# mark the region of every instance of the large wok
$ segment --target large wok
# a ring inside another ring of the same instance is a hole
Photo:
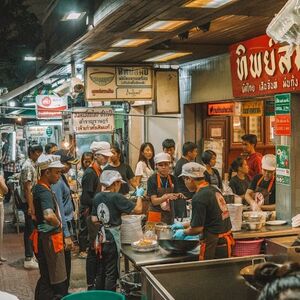
[[[163,249],[173,253],[178,254],[186,253],[186,252],[194,250],[199,244],[199,240],[180,240],[164,239],[160,239],[162,240],[158,240],[159,246],[163,248]]]

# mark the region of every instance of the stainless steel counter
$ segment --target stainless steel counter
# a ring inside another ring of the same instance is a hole
[[[299,235],[300,233],[300,228],[292,228],[291,225],[273,226],[267,226],[269,225],[265,226],[260,230],[256,231],[248,231],[244,230],[235,232],[233,232],[233,235],[234,239],[241,239],[256,238],[260,238],[279,237],[284,236]]]
[[[129,270],[129,260],[133,264],[135,268],[140,269],[144,266],[163,264],[171,263],[184,262],[193,261],[197,261],[199,256],[199,247],[192,251],[185,254],[175,255],[177,254],[171,254],[163,249],[159,248],[155,251],[143,253],[134,251],[130,245],[125,245],[123,244],[121,248],[121,252],[124,256],[125,262],[125,272],[127,273]]]

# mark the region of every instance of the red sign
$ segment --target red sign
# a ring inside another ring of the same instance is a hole
[[[230,51],[231,69],[233,92],[234,97],[248,97],[262,95],[300,91],[300,46],[292,48],[290,56],[289,49],[289,45],[283,45],[277,44],[271,39],[266,34],[246,41],[235,44],[230,46]]]
[[[275,115],[275,133],[276,135],[285,136],[290,136],[291,134],[291,117],[288,113],[287,115]]]
[[[234,103],[232,102],[230,103],[224,103],[212,104],[208,104],[208,115],[233,115],[234,113]]]
[[[47,119],[61,119],[62,117],[62,111],[66,110],[68,107],[67,97],[63,97],[63,98],[57,96],[51,95],[40,95],[36,96],[36,110],[37,116],[38,118]]]

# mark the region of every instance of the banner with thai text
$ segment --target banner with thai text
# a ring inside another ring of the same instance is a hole
[[[258,37],[242,42],[230,46],[230,53],[231,69],[233,92],[234,97],[245,97],[290,92],[295,92],[300,90],[300,46],[294,47],[290,50],[289,45],[283,45],[277,44],[270,38],[266,34]]]

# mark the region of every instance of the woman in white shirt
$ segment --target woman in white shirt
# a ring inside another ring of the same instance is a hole
[[[153,145],[150,143],[146,142],[141,145],[140,149],[138,162],[136,167],[135,174],[137,186],[142,186],[146,191],[147,185],[147,181],[149,177],[153,174],[154,170],[154,156],[155,154]]]

